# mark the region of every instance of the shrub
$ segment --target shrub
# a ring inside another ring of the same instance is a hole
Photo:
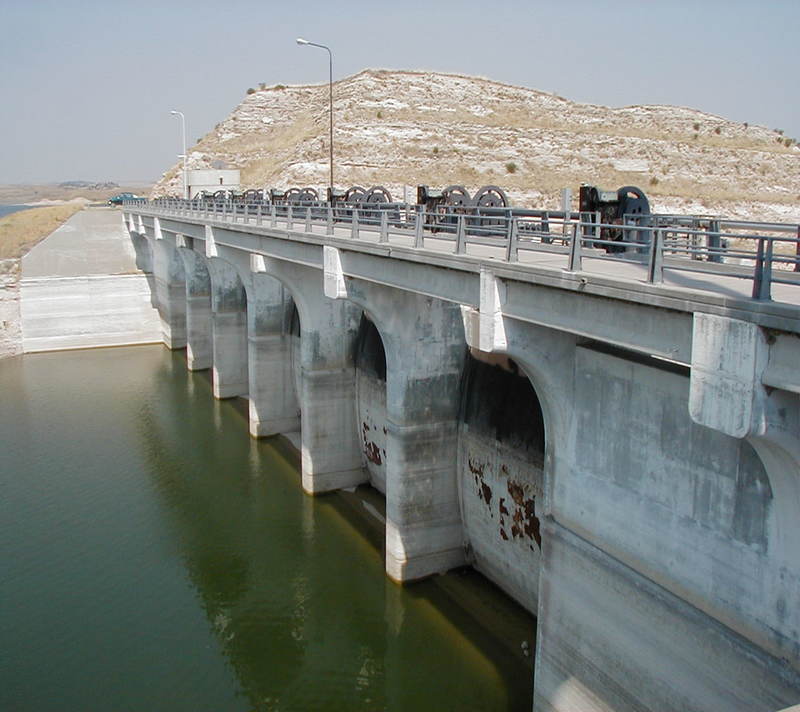
[[[381,111],[379,110],[376,115],[377,119],[382,119],[383,117],[383,115]]]
[[[714,129],[714,133],[717,135],[720,135],[721,133],[721,129],[719,126]]]
[[[696,140],[698,139],[698,133],[694,133],[693,135],[693,139]]]
[[[700,126],[699,122],[695,122],[694,124],[693,122],[693,128],[695,132],[698,132],[700,128]]]
[[[277,84],[272,88],[275,90],[283,90],[287,87],[286,86],[281,84]]]
[[[649,183],[651,186],[655,186],[659,183],[659,179],[655,176],[652,176],[649,182]]]
[[[505,166],[507,173],[512,174],[516,172],[517,168],[516,164],[513,162],[509,162],[505,164]]]
[[[439,153],[439,149],[438,146],[434,146],[432,150],[433,154],[436,155]]]
[[[249,95],[254,94],[256,91],[257,90],[251,87],[249,88],[248,88],[246,93]]]

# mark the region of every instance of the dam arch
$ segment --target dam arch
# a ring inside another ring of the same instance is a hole
[[[468,563],[535,615],[537,611],[542,538],[540,520],[543,515],[545,450],[546,446],[544,415],[536,390],[526,373],[509,357],[470,349],[465,362],[461,386],[458,431],[458,464],[459,498]]]

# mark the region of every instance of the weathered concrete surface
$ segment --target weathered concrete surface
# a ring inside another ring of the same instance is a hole
[[[184,262],[185,287],[186,291],[186,318],[187,364],[190,371],[210,369],[213,363],[213,330],[212,326],[211,281],[206,258],[193,250],[191,245],[184,241],[176,241],[179,256]]]
[[[20,261],[16,259],[0,260],[0,358],[20,354],[23,350],[21,321],[19,299],[19,289]]]
[[[343,297],[364,309],[380,334],[386,358],[386,570],[388,575],[398,581],[414,580],[461,565],[465,560],[456,473],[459,385],[466,349],[460,310],[456,305],[428,297],[351,279],[340,281],[335,274],[335,255],[326,262],[325,293]]]
[[[180,349],[186,347],[186,320],[185,271],[183,262],[173,241],[160,237],[154,241],[152,248],[153,262],[153,275],[155,283],[155,303],[160,319],[163,342],[169,349]]]
[[[374,325],[366,316],[362,316],[358,335],[356,357],[356,397],[357,419],[364,466],[369,474],[370,484],[385,495],[386,491],[386,445],[388,429],[386,406],[386,358],[380,335]]]
[[[486,317],[465,311],[467,341],[510,355],[522,365],[541,399],[548,436],[546,444],[538,648],[536,662],[536,710],[775,710],[800,697],[800,646],[797,598],[798,582],[797,543],[797,468],[791,444],[799,441],[797,394],[775,390],[765,400],[758,384],[758,369],[735,366],[743,359],[752,365],[754,348],[740,352],[719,371],[698,369],[705,398],[714,398],[702,374],[714,374],[713,387],[731,372],[751,374],[746,388],[719,388],[729,399],[727,408],[695,408],[695,413],[712,413],[720,430],[731,422],[755,421],[746,429],[751,443],[694,423],[690,415],[690,368],[601,344],[579,346],[573,337],[504,315],[507,294],[502,288],[485,296]],[[711,344],[741,343],[741,325],[717,325],[719,335],[705,343],[712,352],[694,362],[708,365],[720,357]],[[594,563],[591,567],[562,548],[568,539]],[[773,337],[781,346],[778,363],[786,362],[787,343]],[[749,344],[767,343],[760,334],[750,335]],[[745,407],[767,416],[742,417]]]
[[[282,283],[266,274],[258,271],[260,265],[251,265],[249,282],[245,284],[248,297],[248,333],[250,373],[249,378],[250,410],[249,414],[250,432],[255,438],[300,430],[300,411],[294,379],[294,368],[291,349],[291,322],[294,311],[294,303],[289,292]]]
[[[541,548],[539,511],[544,494],[543,470],[544,450],[543,424],[538,400],[526,376],[517,372],[516,365],[508,359],[472,350],[467,359],[462,385],[459,425],[458,476],[465,545],[469,563],[535,615],[537,610]]]
[[[766,336],[757,325],[715,315],[696,314],[693,321],[693,341],[689,409],[692,419],[697,423],[741,439],[751,431],[754,417],[759,415],[756,401],[761,385],[760,377],[767,364],[769,352]]]
[[[298,397],[302,415],[302,468],[303,488],[311,494],[363,483],[366,478],[361,462],[357,438],[353,352],[359,312],[352,305],[327,299],[321,291],[322,277],[319,271],[269,259],[266,270],[285,284],[291,292],[297,308],[300,321],[300,390]]]
[[[609,712],[650,710],[661,712],[701,711],[706,712],[774,712],[798,699],[797,681],[780,669],[776,661],[727,628],[557,524],[551,520],[544,527],[544,557],[537,639],[534,708],[538,712]]]
[[[155,342],[160,340],[157,315],[151,304],[151,288],[146,275],[137,268],[134,250],[119,211],[103,208],[81,210],[23,257],[19,289],[23,347],[26,352]]]
[[[156,316],[150,304],[150,290],[147,279],[142,275],[109,275],[84,277],[28,279],[22,281],[20,286],[24,352],[30,352],[151,343],[161,340]]]
[[[215,252],[207,241],[206,253],[211,284],[212,334],[213,364],[212,369],[213,377],[212,381],[214,396],[218,398],[226,398],[247,395],[249,387],[247,312],[247,299],[243,284],[235,268],[223,259],[215,256]]]

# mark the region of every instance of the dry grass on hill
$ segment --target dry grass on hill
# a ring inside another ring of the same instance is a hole
[[[34,208],[17,212],[0,218],[0,259],[20,258],[36,244],[50,234],[72,216],[84,207],[84,202],[72,202],[61,205],[46,207]]]
[[[634,184],[648,192],[654,211],[717,214],[733,218],[800,222],[800,146],[781,131],[730,120],[685,107],[639,105],[615,108],[574,102],[552,94],[478,78],[432,72],[367,70],[334,83],[335,180],[338,186],[384,184],[395,197],[421,183],[441,188],[450,184],[464,184],[471,192],[488,183],[504,187],[515,206],[556,209],[562,189],[586,182],[610,189]],[[328,86],[324,85],[265,87],[249,92],[235,109],[187,152],[189,168],[209,168],[216,163],[240,169],[242,188],[309,186],[324,188],[328,180]],[[180,165],[176,164],[160,180],[151,195],[179,194],[181,187]]]

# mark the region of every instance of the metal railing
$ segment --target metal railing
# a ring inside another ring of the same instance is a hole
[[[774,284],[800,286],[800,226],[793,224],[763,223],[727,220],[712,216],[656,215],[625,216],[621,223],[601,223],[599,214],[507,208],[448,206],[428,212],[422,206],[406,203],[255,202],[169,199],[146,203],[132,202],[122,205],[129,211],[253,225],[290,231],[312,233],[324,224],[324,234],[386,243],[398,238],[413,248],[435,247],[457,254],[466,254],[471,246],[489,248],[492,256],[511,262],[530,261],[531,253],[563,254],[565,270],[582,271],[593,260],[641,264],[644,280],[654,284],[663,283],[665,271],[699,273],[752,281],[751,298],[770,301]]]

